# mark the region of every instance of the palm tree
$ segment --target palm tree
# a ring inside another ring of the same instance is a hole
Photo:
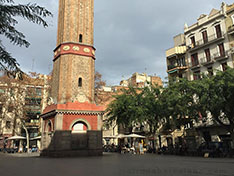
[[[15,27],[18,22],[15,18],[16,17],[21,17],[29,21],[44,26],[42,27],[46,27],[48,26],[47,22],[43,19],[49,16],[52,16],[52,13],[43,7],[40,6],[36,4],[33,4],[29,3],[25,5],[19,4],[15,4],[14,0],[0,0],[0,35],[3,35],[10,40],[11,43],[15,45],[29,47],[30,44],[26,39],[23,33],[17,30]],[[1,39],[0,41],[0,70],[2,70],[8,73],[10,73],[14,75],[18,72],[21,71],[19,67],[19,65],[17,61],[14,57],[12,57],[10,53],[6,51],[5,47],[3,45]]]

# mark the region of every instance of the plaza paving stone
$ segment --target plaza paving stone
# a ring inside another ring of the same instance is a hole
[[[141,155],[119,154],[105,154],[101,157],[91,157],[69,158],[41,158],[36,155],[20,154],[13,155],[5,154],[0,154],[0,176],[27,176],[31,175],[36,176],[234,176],[234,159],[224,158],[211,158],[191,157],[160,155],[151,154]]]

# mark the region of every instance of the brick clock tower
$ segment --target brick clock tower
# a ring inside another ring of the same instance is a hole
[[[53,103],[46,108],[41,116],[43,120],[42,129],[42,137],[41,141],[42,145],[42,155],[51,156],[66,156],[89,155],[101,155],[102,142],[101,127],[103,111],[103,107],[97,106],[94,102],[94,85],[95,63],[95,49],[93,46],[94,0],[59,0],[59,8],[57,42],[57,46],[54,51],[53,68],[51,92]]]

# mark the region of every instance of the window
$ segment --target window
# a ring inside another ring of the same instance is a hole
[[[217,25],[215,26],[216,32],[217,39],[218,38],[222,37],[221,29],[220,25]]]
[[[220,54],[220,56],[225,56],[225,52],[223,43],[222,43],[218,45]]]
[[[38,105],[42,104],[41,103],[41,98],[36,98],[35,100],[35,104]]]
[[[11,128],[11,122],[10,121],[6,121],[6,128],[9,129]]]
[[[78,87],[82,87],[82,78],[79,78],[78,81]]]
[[[209,76],[213,76],[213,68],[212,67],[208,67],[207,69],[208,73]]]
[[[11,87],[10,90],[10,96],[14,96],[14,91]]]
[[[79,36],[79,42],[82,43],[83,41],[83,35],[81,33]]]
[[[200,75],[200,71],[195,71],[197,72],[194,72],[193,76],[194,80],[197,80],[201,78]]]
[[[2,109],[3,105],[1,103],[0,105],[0,113],[2,113]]]
[[[8,112],[13,112],[14,108],[13,105],[9,105],[8,108]]]
[[[227,63],[225,62],[226,63],[222,63],[222,70],[225,71],[227,70]]]
[[[209,49],[205,49],[205,53],[207,62],[209,62],[211,59],[210,53],[210,49],[208,48]]]
[[[207,31],[203,31],[202,34],[203,38],[203,42],[205,43],[209,42],[208,41]]]
[[[196,46],[195,40],[195,36],[193,36],[190,38],[191,42],[192,48]]]
[[[37,96],[41,96],[42,94],[42,89],[40,88],[36,88],[36,94]]]
[[[182,65],[185,66],[186,66],[186,64],[185,57],[182,57]]]
[[[6,91],[2,88],[0,88],[0,94],[4,94],[5,92]]]
[[[199,65],[198,56],[198,54],[196,53],[192,55],[191,56],[192,66],[196,66]]]

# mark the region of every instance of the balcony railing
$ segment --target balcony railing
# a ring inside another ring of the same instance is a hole
[[[200,67],[201,66],[199,62],[193,62],[195,63],[190,63],[189,66],[191,69],[195,69]]]
[[[230,35],[234,35],[234,25],[230,26],[228,28],[228,34]]]
[[[214,54],[213,57],[216,61],[220,61],[221,60],[229,58],[228,57],[228,55],[230,51],[226,51],[222,53],[219,52]]]
[[[189,50],[192,51],[200,48],[201,47],[211,43],[215,41],[220,39],[224,39],[224,34],[222,31],[219,35],[215,34],[208,36],[208,38],[206,40],[202,39],[195,42],[195,44],[190,44],[189,46]]]
[[[205,57],[201,58],[200,61],[201,65],[208,65],[213,63],[214,61],[213,57],[211,55],[209,58]]]
[[[195,66],[199,65],[199,60],[198,59],[194,60],[191,64],[191,66]]]
[[[222,53],[219,52],[215,53],[214,54],[210,56],[210,58],[205,57],[197,59],[200,61],[196,61],[192,63],[189,63],[189,67],[192,69],[195,69],[201,66],[202,65],[207,66],[205,65],[209,65],[215,62],[216,61],[220,61],[228,58],[229,54],[231,51],[232,50],[227,50],[229,51],[226,51]]]
[[[188,68],[186,64],[182,64],[180,65],[168,65],[168,72],[172,71],[173,70],[178,69],[182,70],[183,69],[187,69]]]

